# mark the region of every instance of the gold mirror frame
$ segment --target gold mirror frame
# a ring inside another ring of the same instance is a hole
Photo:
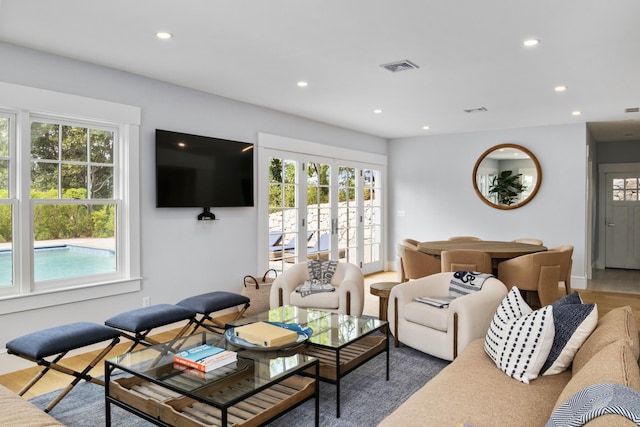
[[[505,143],[497,145],[486,150],[478,159],[474,167],[472,177],[473,186],[476,193],[481,200],[489,206],[497,209],[508,210],[515,209],[523,206],[530,202],[536,195],[540,187],[542,180],[542,170],[538,161],[534,154],[526,148],[516,144]],[[478,185],[478,171],[482,162],[495,152],[502,149],[519,150],[528,156],[528,158],[532,161],[536,171],[536,176],[535,185],[526,198],[517,203],[510,205],[494,203],[484,195]]]

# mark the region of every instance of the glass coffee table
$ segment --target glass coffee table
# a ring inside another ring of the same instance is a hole
[[[222,335],[209,332],[203,332],[114,357],[105,361],[105,395],[106,425],[111,426],[111,404],[116,405],[154,424],[162,426],[258,426],[266,423],[310,399],[315,398],[315,426],[319,426],[319,361],[314,357],[296,352],[280,351],[256,351],[237,349],[237,361],[206,373],[174,363],[173,356],[176,352],[205,343],[225,348],[228,344]],[[316,372],[310,378],[309,372]]]
[[[386,380],[389,381],[389,332],[387,326],[388,322],[372,318],[359,317],[340,314],[314,309],[308,309],[292,306],[284,306],[251,316],[242,318],[229,323],[225,326],[231,328],[259,321],[266,321],[288,323],[293,323],[310,327],[313,331],[312,336],[304,343],[291,350],[319,359],[320,367],[319,379],[336,385],[336,416],[340,418],[340,382],[342,377],[382,353],[386,352]],[[309,369],[305,374],[312,375]]]

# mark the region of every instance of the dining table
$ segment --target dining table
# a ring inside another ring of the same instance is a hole
[[[483,240],[467,241],[447,241],[427,241],[418,243],[418,251],[438,257],[440,257],[442,251],[455,250],[474,250],[488,253],[491,258],[495,273],[497,274],[497,265],[502,261],[520,256],[538,252],[547,251],[547,246],[507,241],[487,241]]]

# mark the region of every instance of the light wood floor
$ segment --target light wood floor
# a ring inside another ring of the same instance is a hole
[[[585,303],[597,303],[600,317],[615,307],[630,305],[640,326],[640,293],[623,293],[597,289],[612,289],[607,284],[606,275],[602,274],[593,282],[593,286],[588,285],[588,289],[579,291]],[[64,387],[71,381],[71,377],[55,371],[50,371],[34,386],[23,396],[28,399]],[[386,272],[370,275],[365,278],[365,297],[364,314],[378,316],[378,298],[370,294],[369,287],[371,283],[386,281],[396,281],[397,277],[396,272]],[[17,392],[32,378],[40,371],[40,366],[29,368],[0,376],[0,383],[13,391]],[[63,359],[65,365],[77,369],[83,369],[95,355],[96,351]],[[117,345],[107,357],[112,357],[125,351],[130,344],[127,340]],[[155,339],[159,341],[167,341],[175,337],[176,330],[154,335]],[[622,280],[630,289],[633,283],[640,288],[640,283],[632,274],[630,279],[626,276],[622,279],[614,277],[613,281]],[[104,364],[100,363],[89,373],[93,376],[99,376],[104,374]],[[565,290],[559,288],[559,296],[565,296]]]

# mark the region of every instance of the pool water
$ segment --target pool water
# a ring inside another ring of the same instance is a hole
[[[56,280],[82,276],[111,273],[116,271],[116,261],[115,252],[110,250],[98,249],[69,245],[62,245],[53,247],[35,249],[34,266],[34,281]],[[0,284],[8,284],[12,283],[11,258],[11,251],[0,251]]]

